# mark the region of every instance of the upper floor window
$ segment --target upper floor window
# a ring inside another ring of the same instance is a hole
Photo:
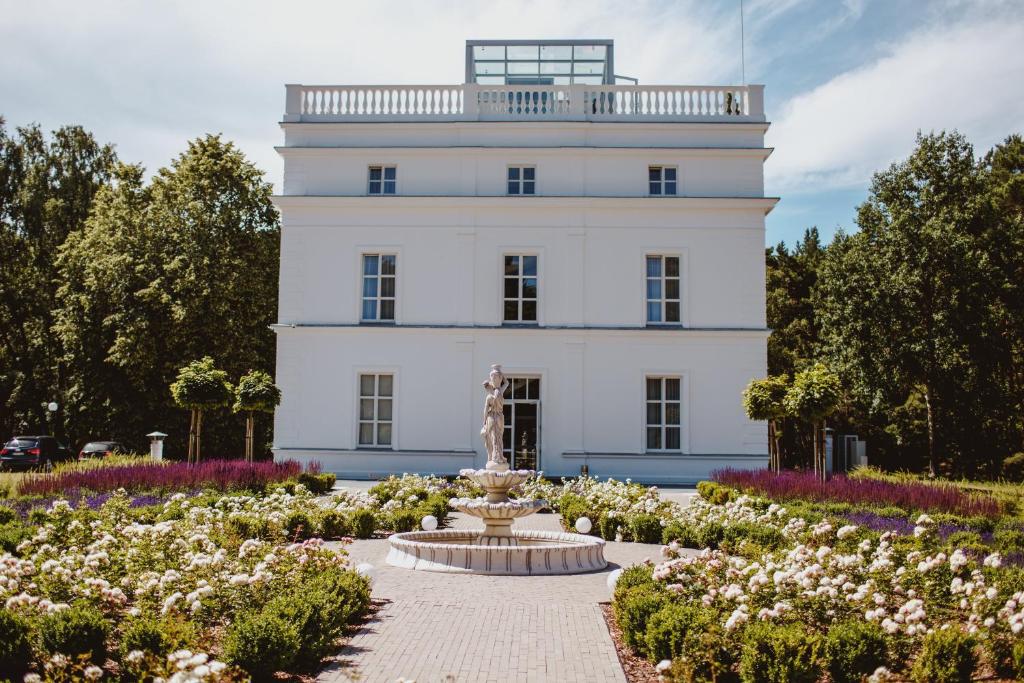
[[[676,256],[648,255],[646,259],[646,288],[647,310],[646,315],[648,324],[680,324],[680,258]]]
[[[392,445],[394,376],[390,374],[359,374],[359,414],[358,445],[363,446],[378,447]]]
[[[646,380],[646,450],[651,451],[681,451],[681,379],[677,377],[658,377],[648,376]]]
[[[535,187],[536,169],[532,166],[509,166],[507,170],[507,195],[535,195]]]
[[[396,279],[397,256],[393,254],[364,254],[362,268],[362,301],[361,320],[370,322],[379,321],[395,321]]]
[[[503,318],[505,322],[537,322],[538,287],[538,259],[537,255],[521,254],[506,254],[504,258],[504,314]]]
[[[368,194],[373,195],[392,195],[396,194],[397,166],[378,166],[369,166],[368,183]]]
[[[669,166],[649,166],[649,195],[654,196],[673,196],[677,194],[677,168]]]

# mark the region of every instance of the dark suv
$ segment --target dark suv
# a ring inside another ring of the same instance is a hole
[[[56,463],[72,460],[72,455],[68,448],[53,436],[16,436],[4,445],[0,452],[0,469],[41,469],[45,471],[51,470]]]

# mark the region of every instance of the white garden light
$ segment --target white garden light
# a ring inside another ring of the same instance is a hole
[[[576,520],[575,527],[578,532],[582,534],[588,534],[591,530],[593,526],[591,520],[587,517],[583,516]]]
[[[613,593],[618,581],[621,576],[623,572],[623,568],[618,568],[611,572],[608,577],[606,582],[609,593]]]
[[[432,515],[427,515],[422,518],[421,523],[421,528],[425,531],[432,531],[436,530],[438,526],[438,522],[437,518]]]
[[[374,581],[376,573],[376,569],[374,565],[370,563],[360,563],[355,568],[356,573],[368,579],[371,583]]]

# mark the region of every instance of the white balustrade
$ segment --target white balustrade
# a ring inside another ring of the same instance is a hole
[[[741,121],[764,121],[763,85],[738,86],[544,85],[464,85],[329,86],[287,85],[285,121],[527,121],[531,120],[586,121],[692,121],[733,119]]]

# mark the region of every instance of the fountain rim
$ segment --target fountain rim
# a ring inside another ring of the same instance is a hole
[[[447,543],[430,541],[442,541],[446,538],[480,538],[480,532],[469,529],[445,529],[432,531],[416,531],[397,533],[390,536],[389,541],[392,546],[400,545],[424,548],[430,547],[448,549],[462,548],[479,549],[486,548],[501,552],[517,551],[522,552],[550,547],[555,548],[564,548],[596,546],[606,546],[606,541],[598,537],[576,533],[538,530],[512,530],[512,537],[528,540],[553,541],[550,546],[539,545],[525,546],[489,546],[477,543]]]

